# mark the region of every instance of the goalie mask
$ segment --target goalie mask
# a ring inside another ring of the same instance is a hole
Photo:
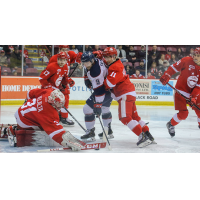
[[[54,92],[53,90],[48,98],[48,103],[49,103],[58,111],[60,111],[63,106],[64,106],[65,102],[65,97],[62,92],[59,91],[61,90],[54,90]]]

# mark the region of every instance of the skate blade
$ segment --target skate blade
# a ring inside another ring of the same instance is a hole
[[[114,135],[110,134],[112,135],[107,135],[108,140],[109,139],[113,139],[114,137]],[[104,138],[99,136],[100,139],[102,139]]]
[[[86,143],[91,142],[93,142],[97,140],[94,138],[89,138],[87,139],[81,139],[82,141]]]
[[[72,125],[64,124],[60,122],[60,124],[64,127],[74,127],[76,125],[74,124]]]
[[[152,141],[148,139],[146,141],[138,145],[136,145],[140,148],[146,147],[147,146],[153,143],[152,142]]]

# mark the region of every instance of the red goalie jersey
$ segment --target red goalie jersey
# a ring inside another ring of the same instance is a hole
[[[194,62],[192,57],[185,57],[183,58],[174,64],[170,66],[166,72],[164,73],[168,73],[171,76],[177,72],[181,72],[176,84],[176,89],[180,90],[182,94],[189,98],[190,96],[190,94],[195,97],[200,91],[200,66],[199,66]]]
[[[131,83],[129,77],[126,73],[126,72],[122,63],[118,58],[115,62],[110,65],[108,69],[108,73],[107,77],[104,82],[105,88],[108,89],[113,88],[112,92],[114,95],[114,96],[112,95],[113,98],[118,101],[120,99],[125,95],[137,96],[136,95],[135,90],[135,86]]]
[[[22,106],[21,106],[15,114],[16,119],[20,129],[25,129],[44,130],[52,139],[61,144],[62,140],[62,136],[65,132],[64,128],[59,123],[59,116],[57,110],[51,105],[47,102],[48,98],[50,95],[52,91],[51,89],[43,89],[45,90],[38,89],[34,89],[28,92],[28,98],[29,100]]]
[[[68,78],[68,74],[69,72],[67,64],[62,67],[60,67],[56,62],[49,64],[45,70],[43,70],[39,78],[39,80],[42,86],[42,88],[47,88],[52,86],[52,88],[57,89],[59,89],[62,82],[63,85],[67,85]]]

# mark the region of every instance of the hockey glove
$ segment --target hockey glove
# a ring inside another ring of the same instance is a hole
[[[49,84],[41,87],[41,89],[47,89],[52,88],[52,86],[49,82]]]
[[[192,98],[192,96],[189,100],[188,102],[187,100],[187,104],[191,107],[193,107],[195,103],[196,106],[196,98]]]
[[[70,78],[68,78],[68,82],[71,88],[72,87],[75,85],[74,79],[73,81],[71,78]]]
[[[86,75],[84,77],[84,81],[87,88],[91,89],[92,85],[91,81],[90,81]]]
[[[164,85],[166,85],[169,81],[171,77],[168,73],[164,73],[164,75],[160,78],[160,82]]]
[[[101,114],[101,110],[102,104],[100,103],[96,103],[95,105],[94,103],[93,110],[94,114],[98,116],[102,115]]]

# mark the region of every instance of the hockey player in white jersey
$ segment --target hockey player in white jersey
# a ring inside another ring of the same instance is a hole
[[[93,92],[91,96],[87,99],[86,103],[83,108],[83,111],[85,115],[85,122],[87,130],[86,134],[81,137],[82,140],[89,141],[94,141],[95,139],[95,115],[100,116],[102,112],[102,114],[103,124],[107,131],[108,129],[108,137],[109,139],[114,138],[112,129],[111,128],[112,115],[110,111],[110,107],[112,100],[112,98],[110,92],[106,91],[103,82],[104,84],[104,79],[106,78],[108,71],[103,61],[97,58],[95,58],[94,54],[91,52],[84,52],[81,58],[81,61],[84,68],[87,73],[85,76],[85,84],[88,88],[93,89]],[[103,133],[100,133],[98,137],[103,138]]]

